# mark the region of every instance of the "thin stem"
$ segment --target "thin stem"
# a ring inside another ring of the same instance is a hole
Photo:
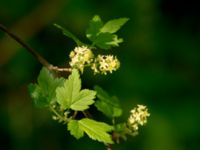
[[[86,118],[92,118],[92,116],[89,111],[85,110],[86,111],[82,111],[82,112]]]
[[[112,144],[107,144],[107,150],[113,150]]]
[[[87,118],[90,118],[86,112],[84,111],[82,111],[83,115]]]
[[[78,112],[79,111],[75,111],[72,117],[74,120],[76,116],[77,116]]]
[[[35,50],[32,48],[22,40],[15,34],[8,30],[4,25],[0,24],[0,30],[1,30],[6,33],[13,39],[17,42],[23,47],[31,54],[44,66],[48,69],[51,70],[62,72],[69,72],[72,70],[69,68],[60,68],[51,64],[44,58]]]
[[[62,123],[67,124],[68,123],[68,119],[63,116],[60,115],[53,106],[50,106],[50,110],[55,114],[59,121],[64,122]]]

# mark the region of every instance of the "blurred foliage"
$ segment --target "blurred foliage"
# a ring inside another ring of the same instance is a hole
[[[125,110],[122,119],[126,119],[129,114],[129,110],[138,103],[145,104],[149,107],[151,114],[148,124],[140,133],[137,137],[122,143],[113,147],[117,150],[127,149],[144,150],[199,150],[200,128],[200,108],[200,82],[199,78],[200,74],[200,21],[199,17],[200,13],[198,6],[194,0],[189,1],[183,0],[153,0],[149,1],[141,0],[103,0],[99,1],[95,0],[31,0],[27,1],[23,0],[0,0],[0,22],[4,24],[21,37],[52,63],[56,65],[66,65],[68,60],[68,55],[75,45],[72,40],[64,37],[52,24],[57,23],[65,27],[80,37],[85,41],[87,40],[84,32],[89,20],[96,14],[99,14],[105,21],[111,18],[127,17],[131,19],[119,34],[125,41],[120,48],[115,48],[112,53],[116,53],[121,61],[121,68],[109,77],[96,76],[94,79],[91,72],[84,72],[84,86],[92,88],[93,84],[99,84],[113,95],[113,94],[118,96],[122,105]],[[35,59],[14,41],[0,32],[0,133],[1,149],[8,149],[16,150],[27,149],[31,150],[40,149],[56,150],[63,149],[77,149],[81,148],[100,150],[105,149],[104,145],[90,141],[87,137],[77,141],[68,134],[62,125],[59,125],[51,119],[47,111],[34,108],[27,90],[27,84],[36,79],[41,66]],[[97,114],[100,118],[102,114]]]

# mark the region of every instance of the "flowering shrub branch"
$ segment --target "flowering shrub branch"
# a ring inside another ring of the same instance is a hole
[[[146,106],[142,105],[138,105],[130,111],[131,113],[124,122],[118,122],[117,118],[121,117],[123,111],[121,110],[120,102],[116,96],[109,95],[103,88],[96,86],[92,89],[88,89],[82,88],[81,80],[81,76],[84,72],[86,67],[90,68],[96,76],[96,74],[106,75],[118,70],[120,66],[120,61],[116,58],[118,57],[111,54],[102,54],[98,52],[98,48],[110,52],[108,51],[123,42],[123,39],[118,37],[116,33],[129,19],[125,18],[114,19],[104,23],[98,15],[97,15],[92,18],[86,31],[86,37],[90,40],[91,44],[86,44],[82,42],[73,34],[61,26],[56,24],[55,26],[61,30],[64,35],[74,40],[77,45],[69,54],[69,64],[70,68],[60,68],[51,64],[33,49],[23,42],[19,37],[12,33],[0,23],[0,29],[8,34],[25,48],[44,66],[41,70],[37,79],[37,83],[30,84],[29,89],[30,95],[36,106],[40,107],[47,108],[52,112],[52,118],[60,123],[62,123],[67,126],[67,129],[71,135],[78,139],[82,138],[85,134],[92,139],[103,143],[107,146],[107,150],[113,150],[112,145],[121,141],[121,139],[126,140],[128,135],[133,136],[137,135],[139,128],[147,123],[147,119],[150,115]],[[102,112],[105,116],[111,119],[112,125],[99,121],[94,120],[91,116],[90,111],[90,105],[94,105],[98,111]],[[66,78],[56,76],[57,71],[63,71],[70,72],[70,75]],[[83,117],[77,117],[79,113],[83,113]]]

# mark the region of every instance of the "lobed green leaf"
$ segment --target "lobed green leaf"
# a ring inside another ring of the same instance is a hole
[[[94,44],[100,48],[105,49],[110,49],[112,45],[112,44],[109,43],[113,42],[114,36],[112,34],[108,33],[100,33],[93,42],[93,44]]]
[[[104,26],[102,21],[100,17],[96,15],[93,18],[90,22],[89,28],[86,30],[86,34],[87,38],[91,40],[93,42],[92,45],[96,45],[98,47],[102,49],[109,49],[112,47],[118,46],[120,45],[118,44],[123,42],[123,39],[122,38],[118,38],[118,36],[112,33],[118,32],[117,31],[130,19],[126,18],[121,18],[108,21]]]
[[[118,44],[123,42],[123,39],[122,38],[118,39],[117,35],[109,33],[99,33],[95,40],[94,39],[93,44],[99,47],[99,48],[106,49],[111,49],[109,48],[118,46],[120,45]]]
[[[117,117],[121,116],[122,112],[122,110],[120,106],[119,101],[117,98],[118,97],[113,97],[109,96],[107,92],[102,89],[101,87],[97,86],[95,86],[95,91],[97,91],[97,96],[98,100],[96,101],[95,105],[99,111],[100,111],[107,116],[111,118]]]
[[[113,127],[107,124],[102,122],[98,122],[94,120],[86,118],[85,118],[83,119],[82,119],[78,121],[79,123],[80,128],[92,139],[97,141],[106,143],[113,144],[112,137],[107,133],[113,130]]]
[[[113,33],[113,37],[112,41],[108,42],[107,41],[107,45],[109,45],[115,47],[119,46],[120,45],[118,44],[123,42],[123,39],[122,38],[118,38],[118,36],[114,34]]]
[[[40,107],[47,107],[49,104],[50,103],[48,98],[43,93],[42,89],[36,84],[32,84],[31,82],[28,87],[31,98],[32,98],[35,105],[35,106]]]
[[[71,135],[75,137],[77,139],[79,139],[84,136],[84,132],[80,127],[79,122],[76,120],[70,120],[68,124],[68,130],[69,130]]]
[[[81,90],[78,96],[77,96],[75,101],[73,102],[75,103],[72,103],[70,108],[74,110],[78,110],[81,111],[89,108],[89,105],[93,104],[94,102],[93,98],[94,99],[96,95],[96,92],[92,90],[84,89],[85,90]]]
[[[86,37],[92,41],[94,41],[95,40],[97,36],[100,31],[100,30],[103,26],[103,23],[101,19],[98,15],[95,15],[90,22],[88,29],[86,31]]]
[[[102,27],[100,31],[104,33],[114,33],[118,31],[129,19],[127,18],[120,18],[118,19],[114,19],[109,21]]]
[[[89,108],[89,105],[93,104],[96,93],[95,91],[89,90],[83,89],[85,90],[81,90],[81,81],[80,76],[77,69],[73,69],[71,74],[68,79],[65,80],[64,85],[65,86],[57,88],[56,93],[57,101],[61,106],[61,108],[66,109],[70,108],[77,111],[82,111]]]
[[[106,143],[113,144],[112,138],[110,134],[108,132],[112,131],[114,127],[102,122],[98,122],[94,120],[86,118],[83,119],[79,120],[80,121],[74,120],[70,120],[70,122],[68,124],[68,130],[69,130],[71,135],[78,139],[84,136],[84,131],[91,139]]]
[[[43,67],[40,72],[37,81],[39,83],[35,84],[30,84],[29,87],[29,92],[34,101],[35,105],[39,107],[45,107],[49,106],[50,103],[55,101],[56,94],[55,91],[57,87],[62,86],[62,85],[64,82],[64,78],[55,78],[51,72],[47,69],[44,67]]]
[[[74,70],[73,68],[72,73],[69,77],[69,78],[65,80],[64,85],[65,86],[57,88],[56,93],[57,101],[61,106],[63,109],[70,108],[71,104],[75,101],[75,99],[79,94],[79,92],[81,88],[81,80],[80,80],[78,71],[75,68]]]

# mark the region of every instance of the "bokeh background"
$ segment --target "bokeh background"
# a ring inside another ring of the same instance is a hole
[[[121,68],[116,72],[108,76],[93,76],[91,72],[85,72],[83,76],[83,84],[87,87],[91,87],[95,84],[99,84],[112,94],[118,96],[124,110],[122,120],[126,120],[129,114],[129,110],[137,104],[144,104],[148,106],[151,114],[147,126],[141,129],[139,135],[133,138],[129,138],[127,142],[122,142],[113,148],[117,150],[200,150],[200,52],[200,12],[199,5],[193,0],[188,1],[184,0],[103,0],[99,1],[95,0],[0,0],[0,22],[8,27],[33,47],[50,62],[56,65],[67,65],[69,52],[75,47],[75,43],[70,39],[63,36],[59,30],[55,28],[52,24],[57,23],[65,27],[74,33],[82,40],[86,43],[85,32],[89,21],[95,14],[99,14],[105,22],[110,19],[121,17],[129,17],[130,21],[118,32],[119,36],[124,38],[124,42],[119,47],[114,49],[113,53],[117,54],[121,62]],[[27,85],[31,82],[36,81],[38,73],[42,66],[25,50],[17,43],[2,32],[0,32],[0,149],[5,150],[69,150],[74,149],[101,150],[106,149],[104,145],[100,143],[91,141],[86,137],[78,141],[74,138],[70,136],[65,126],[56,122],[51,119],[51,115],[48,110],[35,108],[28,94]]]

